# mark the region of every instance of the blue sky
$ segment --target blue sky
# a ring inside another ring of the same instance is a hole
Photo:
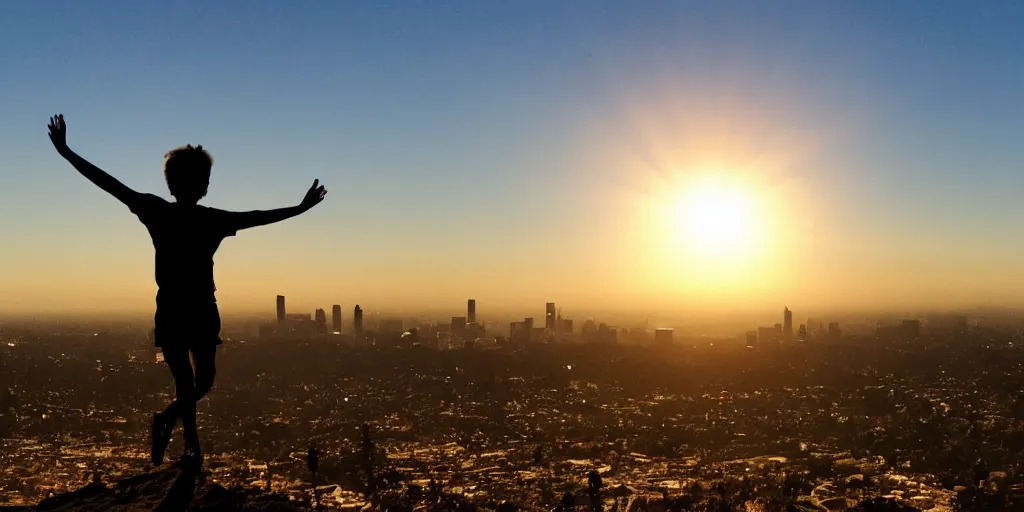
[[[202,143],[216,158],[208,204],[234,210],[293,205],[316,176],[331,190],[326,202],[307,216],[228,241],[217,259],[222,301],[238,308],[257,308],[276,292],[308,297],[310,307],[331,301],[372,301],[411,305],[476,296],[496,302],[619,300],[670,308],[702,297],[683,283],[654,290],[638,283],[652,280],[635,255],[651,248],[637,247],[631,205],[650,180],[650,171],[617,164],[658,140],[685,144],[702,126],[727,125],[757,151],[772,150],[776,136],[815,141],[814,150],[780,172],[794,216],[815,221],[791,226],[802,249],[789,259],[803,267],[766,289],[805,304],[836,299],[829,279],[846,274],[859,300],[914,300],[944,292],[971,302],[1020,303],[1024,275],[1014,268],[1021,245],[1016,227],[1024,128],[1024,4],[1013,2],[247,2],[8,2],[0,19],[0,174],[0,236],[11,249],[1,256],[0,309],[150,307],[152,258],[145,232],[125,209],[91,186],[53,153],[45,134],[46,118],[58,110],[68,117],[70,146],[134,188],[166,195],[160,172],[163,152],[182,143]],[[750,116],[764,124],[755,130],[742,121]],[[919,272],[918,280],[891,278]],[[814,249],[818,260],[800,259]]]

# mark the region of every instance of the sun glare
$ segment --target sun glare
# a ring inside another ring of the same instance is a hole
[[[718,257],[734,256],[750,248],[755,232],[756,215],[752,192],[741,183],[718,179],[707,178],[685,185],[672,206],[671,221],[677,234],[688,253],[700,253]]]

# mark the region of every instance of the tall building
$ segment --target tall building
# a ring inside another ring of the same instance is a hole
[[[745,333],[746,343],[747,348],[756,348],[758,341],[758,331],[749,331]]]
[[[476,303],[475,299],[469,299],[468,302],[467,313],[467,317],[468,323],[477,323],[476,314]]]
[[[913,319],[911,320],[903,320],[901,324],[901,329],[904,336],[909,339],[914,339],[920,336],[920,320]]]
[[[354,330],[357,334],[361,334],[363,331],[363,311],[359,305],[356,305],[354,309],[353,324],[354,322]]]
[[[828,325],[828,334],[830,338],[837,339],[841,339],[842,333],[838,322],[830,322]]]
[[[509,339],[512,344],[524,344],[530,342],[531,333],[525,322],[511,322],[509,330],[510,332]]]
[[[315,312],[315,321],[317,328],[321,330],[325,330],[327,326],[327,316],[325,310],[321,308],[317,308]]]
[[[337,304],[332,306],[332,325],[334,333],[341,333],[342,327],[342,311],[341,306]]]
[[[467,331],[467,317],[451,317],[451,332],[455,335],[460,338],[465,338]]]
[[[286,319],[285,296],[279,294],[276,299],[277,319],[279,323],[284,323]]]
[[[604,323],[598,325],[596,337],[593,341],[604,344],[618,344],[619,331],[614,328]]]
[[[573,334],[573,319],[567,319],[563,318],[558,320],[558,330],[560,334]]]
[[[556,305],[552,302],[548,302],[550,303],[546,303],[546,307],[545,328],[550,331],[554,331],[557,329],[557,325],[556,321],[557,317]]]
[[[670,328],[659,328],[655,330],[654,340],[656,345],[673,345],[674,329]]]
[[[792,313],[787,306],[784,310],[784,315],[783,334],[786,339],[792,338],[793,334],[793,328]]]

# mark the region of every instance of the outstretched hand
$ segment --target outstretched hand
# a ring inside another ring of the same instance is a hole
[[[300,204],[300,206],[307,210],[310,209],[320,203],[325,197],[327,192],[324,186],[319,184],[319,180],[315,179],[310,189],[306,193]]]
[[[66,124],[62,114],[57,114],[50,118],[50,122],[48,126],[49,132],[49,137],[55,148],[58,152],[62,152],[68,148],[66,138]]]

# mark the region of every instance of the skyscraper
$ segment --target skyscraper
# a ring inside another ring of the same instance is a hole
[[[276,299],[277,319],[279,323],[284,323],[286,318],[285,300],[285,296],[279,294]]]
[[[363,331],[363,312],[360,306],[356,305],[354,309],[354,318],[353,316],[354,329],[357,334],[361,334]]]
[[[452,317],[451,322],[451,332],[459,338],[461,339],[465,338],[467,331],[467,317]]]
[[[786,339],[791,339],[793,335],[793,330],[792,313],[787,306],[784,310],[784,317],[783,334]]]
[[[476,303],[475,299],[468,299],[468,306],[467,317],[468,323],[477,323],[476,314]]]
[[[556,324],[557,316],[556,306],[554,302],[550,302],[546,304],[546,309],[545,328],[550,331],[555,331],[557,328],[557,322]]]
[[[334,333],[340,333],[342,329],[342,313],[341,306],[336,304],[332,308],[332,325]]]
[[[325,330],[327,326],[327,316],[325,310],[321,308],[317,308],[315,312],[315,319],[316,327],[321,330]]]
[[[828,334],[830,338],[835,339],[841,339],[842,335],[842,331],[841,330],[838,322],[830,322],[828,325]]]

